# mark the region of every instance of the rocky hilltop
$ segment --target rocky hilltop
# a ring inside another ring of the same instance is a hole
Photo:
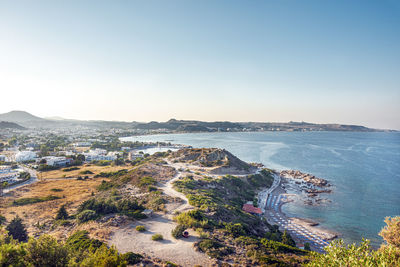
[[[247,174],[253,172],[258,168],[241,160],[226,150],[217,148],[186,148],[177,151],[172,154],[172,158],[176,161],[180,162],[189,163],[193,165],[205,168],[210,168],[210,173],[219,174],[223,173],[225,174],[229,173],[234,174]]]

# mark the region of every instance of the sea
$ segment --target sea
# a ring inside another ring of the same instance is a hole
[[[310,206],[301,201],[285,204],[282,210],[288,215],[312,219],[318,222],[322,227],[340,233],[339,237],[347,243],[359,243],[363,238],[370,239],[372,247],[377,247],[384,241],[378,234],[384,225],[385,216],[400,216],[400,133],[394,132],[227,132],[214,133],[164,134],[126,137],[122,140],[137,141],[168,142],[196,147],[209,147],[224,148],[246,162],[259,162],[270,168],[277,170],[291,169],[298,170],[326,179],[333,185],[333,193],[324,195],[332,202],[319,206]]]

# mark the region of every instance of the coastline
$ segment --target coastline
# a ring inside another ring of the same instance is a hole
[[[299,193],[289,194],[286,189],[287,183],[286,178],[281,176],[279,173],[274,173],[274,182],[271,187],[258,193],[258,203],[263,213],[262,215],[267,221],[269,223],[273,225],[277,225],[281,231],[287,231],[295,241],[298,247],[303,248],[305,243],[309,243],[312,250],[313,250],[323,253],[325,246],[329,245],[329,241],[334,239],[339,235],[331,230],[325,229],[320,227],[318,222],[316,222],[308,218],[292,217],[287,216],[282,210],[282,206],[285,204],[293,201],[292,196],[298,197]]]

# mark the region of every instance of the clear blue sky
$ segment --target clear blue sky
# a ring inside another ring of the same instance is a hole
[[[331,122],[360,124],[372,127],[400,129],[400,1],[394,1],[192,1],[14,1],[0,1],[0,65],[1,113],[13,110],[25,110],[39,116],[59,116],[78,119],[96,119],[138,121],[181,119],[249,121],[305,121],[325,123]]]

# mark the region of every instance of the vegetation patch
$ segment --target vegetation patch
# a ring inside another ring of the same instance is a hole
[[[163,240],[163,236],[160,234],[156,234],[152,235],[151,239],[154,241],[162,241]]]
[[[17,199],[12,202],[12,205],[17,206],[21,206],[31,204],[48,201],[59,199],[60,199],[60,197],[52,195],[48,195],[50,196],[41,197],[37,197],[23,198]]]
[[[146,231],[146,230],[145,226],[141,225],[139,225],[135,227],[136,231],[142,232]]]
[[[79,167],[71,167],[69,168],[65,168],[61,170],[64,172],[68,172],[76,170],[79,170]]]

